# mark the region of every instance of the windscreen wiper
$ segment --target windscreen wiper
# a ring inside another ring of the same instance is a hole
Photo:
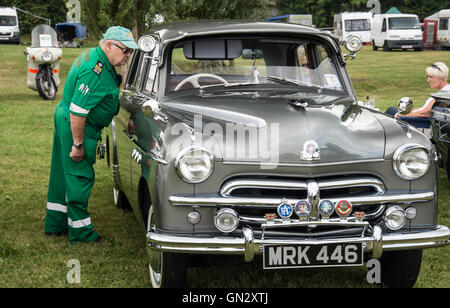
[[[306,86],[315,88],[319,89],[323,89],[323,86],[317,85],[302,81],[298,80],[281,77],[275,76],[268,76],[267,79],[271,81],[278,81],[290,84],[298,85],[302,86]]]

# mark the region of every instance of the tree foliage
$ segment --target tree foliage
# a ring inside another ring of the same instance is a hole
[[[313,23],[318,27],[332,27],[334,15],[345,11],[352,12],[367,12],[371,9],[366,7],[368,0],[343,0],[339,1],[331,0],[277,0],[276,5],[283,14],[313,14]],[[385,13],[390,8],[394,6],[398,8],[403,13],[413,13],[418,15],[420,20],[441,10],[450,8],[450,0],[441,0],[437,1],[433,0],[380,0],[381,8],[381,13]]]
[[[165,21],[204,19],[262,19],[267,17],[270,7],[275,6],[284,14],[312,14],[314,24],[318,27],[328,27],[332,25],[334,14],[347,11],[370,11],[366,6],[368,0],[228,0],[80,0],[81,8],[81,21],[87,24],[88,33],[90,37],[98,38],[109,26],[120,25],[132,29],[136,35],[140,35],[151,27],[156,15],[163,15]],[[67,0],[0,0],[0,6],[14,6],[51,20],[53,27],[56,23],[66,21],[67,10],[66,5]],[[404,13],[416,13],[422,21],[426,17],[435,13],[442,9],[450,8],[450,0],[380,0],[382,13],[386,12],[390,7],[395,6]],[[30,32],[33,27],[46,22],[26,14],[18,12],[22,32]]]
[[[65,4],[66,0],[44,0],[46,1],[38,0],[34,1],[12,0],[0,0],[0,7],[16,7],[23,10],[30,12],[33,14],[52,20],[51,21],[52,26],[57,23],[66,21],[66,17],[67,11]],[[31,31],[34,27],[45,22],[44,20],[37,18],[19,11],[17,12],[20,24],[21,31],[26,33]]]

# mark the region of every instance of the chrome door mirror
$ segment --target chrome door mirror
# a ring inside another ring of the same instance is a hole
[[[405,115],[410,113],[410,112],[413,108],[413,101],[408,97],[402,97],[398,102],[398,112],[401,114]]]
[[[157,121],[167,122],[167,116],[163,113],[161,111],[159,102],[154,99],[150,99],[146,101],[145,101],[143,105],[142,106],[142,113],[147,117],[152,117]]]

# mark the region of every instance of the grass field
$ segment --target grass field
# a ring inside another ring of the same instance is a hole
[[[83,49],[64,49],[61,67],[61,84],[56,101],[44,101],[26,85],[26,58],[23,54],[26,45],[0,45],[0,252],[0,287],[149,287],[145,251],[145,236],[132,213],[124,213],[113,206],[111,177],[105,161],[99,161],[96,165],[96,182],[91,196],[89,208],[96,230],[108,240],[99,244],[69,244],[66,238],[50,238],[44,235],[43,228],[53,132],[53,109],[61,98],[65,77],[72,62]],[[378,107],[383,110],[397,102],[402,96],[411,96],[417,105],[421,105],[431,92],[426,81],[425,67],[436,61],[443,61],[450,65],[450,52],[436,51],[414,52],[375,52],[365,46],[355,61],[348,61],[348,70],[361,101],[368,95],[375,98]],[[188,274],[188,284],[192,287],[344,287],[372,287],[366,280],[367,268],[291,270],[263,272],[259,264],[246,264],[230,267],[191,268]],[[450,246],[425,250],[421,273],[416,287],[450,287]],[[450,226],[450,184],[441,171],[439,195],[439,223]],[[70,270],[67,264],[70,259],[78,259],[81,266],[81,284],[68,284],[66,277]]]

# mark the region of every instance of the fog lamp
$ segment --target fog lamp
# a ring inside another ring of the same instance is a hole
[[[199,212],[195,211],[192,211],[188,213],[187,218],[188,222],[194,225],[200,222],[201,218],[201,216]]]
[[[220,231],[224,233],[228,233],[232,232],[238,227],[239,223],[239,218],[237,213],[233,210],[229,208],[221,208],[216,214],[214,218],[214,221],[216,228]]]
[[[389,229],[394,230],[398,230],[404,226],[406,222],[406,220],[405,211],[399,206],[393,206],[389,208],[386,211],[384,218],[384,223]]]

